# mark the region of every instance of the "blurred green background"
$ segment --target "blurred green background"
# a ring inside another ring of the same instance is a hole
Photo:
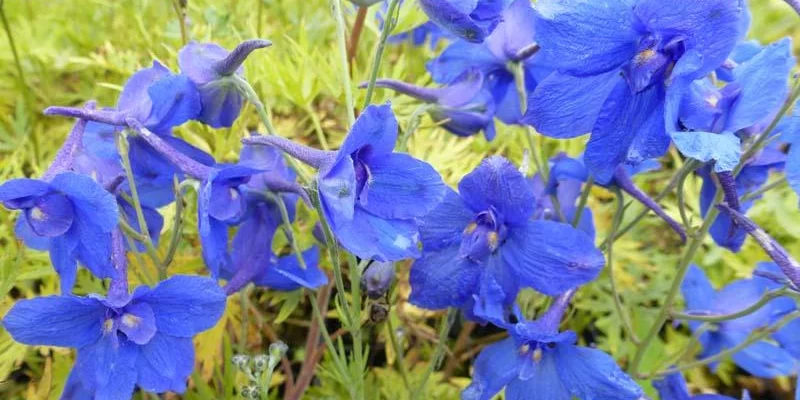
[[[44,117],[41,112],[47,105],[77,105],[94,98],[102,106],[113,106],[127,76],[157,59],[177,70],[176,55],[183,41],[172,0],[6,0],[2,3],[4,32],[0,33],[0,182],[15,177],[36,177],[44,171],[70,128],[72,120]],[[313,145],[336,147],[343,137],[344,103],[334,24],[328,0],[188,0],[188,37],[198,41],[214,41],[229,49],[244,38],[263,37],[275,42],[272,48],[255,53],[245,64],[247,77],[272,112],[278,132]],[[651,216],[615,245],[615,274],[637,330],[645,331],[672,278],[681,245],[663,223]],[[0,327],[0,399],[57,399],[74,358],[68,349],[31,348],[15,343]],[[447,134],[426,119],[410,141],[409,152],[432,163],[452,185],[489,154],[503,154],[517,162],[522,161],[523,131],[515,127],[500,127],[497,140],[489,144],[480,136],[464,139]],[[22,251],[13,234],[14,213],[2,209],[0,221],[0,316],[18,299],[58,293],[57,280],[45,253]],[[301,363],[309,313],[301,295],[254,292],[247,330],[248,352],[262,352],[276,336],[289,343],[291,362]],[[241,309],[233,300],[219,326],[197,338],[198,367],[186,398],[230,398],[240,380],[226,363],[235,344],[240,342]],[[622,326],[614,310],[606,274],[580,292],[567,327],[581,333],[582,339],[612,353],[622,365],[633,355],[633,347],[622,338]],[[458,324],[452,335],[451,352],[443,372],[434,375],[425,398],[453,399],[468,381],[470,359],[495,333],[467,324]],[[389,317],[405,331],[406,361],[414,371],[424,370],[432,352],[429,338],[435,335],[433,315],[404,304],[408,266],[402,265],[396,303]],[[797,255],[800,251],[800,219],[796,196],[785,186],[769,193],[749,214]],[[260,127],[254,111],[249,105],[233,128],[214,131],[195,123],[180,128],[176,133],[223,161],[235,161],[241,136]],[[746,377],[725,362],[715,376],[700,368],[687,373],[692,384],[738,396],[742,387],[749,388],[756,399],[789,398],[789,380],[763,381]],[[767,43],[787,35],[795,37],[795,49],[800,48],[800,19],[781,0],[750,0],[753,17],[751,36]],[[696,259],[717,285],[751,274],[753,266],[766,257],[750,240],[739,255],[722,250],[707,241]],[[404,45],[390,46],[379,75],[428,85],[424,64],[436,51]],[[386,362],[397,355],[384,350],[386,328],[373,329],[373,353],[379,355],[368,375],[370,398],[394,399],[405,392],[398,374]],[[686,329],[669,327],[647,355],[644,371],[658,370],[681,351],[688,338]],[[204,273],[194,224],[191,220],[171,273]],[[366,79],[379,32],[374,19],[369,17],[353,69],[354,85]],[[609,227],[615,206],[610,192],[595,188],[590,203],[601,240]],[[673,152],[665,160],[665,169],[638,177],[636,182],[651,193],[662,189],[679,160]],[[306,394],[308,398],[337,398],[344,393],[322,361],[318,384]],[[392,101],[403,127],[418,104],[378,89],[375,102]],[[580,152],[585,138],[569,141],[545,141],[549,154]],[[697,195],[700,181],[691,178],[685,191],[694,222],[698,223]],[[403,6],[400,30],[421,21],[421,14],[412,3]],[[81,273],[76,293],[103,292],[102,283]],[[524,308],[531,312],[542,306],[544,298],[526,292],[521,298]],[[314,221],[300,216],[296,229],[308,233]],[[669,213],[678,218],[674,197],[661,201]],[[348,24],[352,24],[356,13],[349,7]],[[355,89],[357,105],[363,101],[363,93]],[[627,216],[640,211],[639,205],[633,204]],[[9,38],[15,44],[18,61],[14,56]],[[282,375],[277,372],[275,384],[281,384]],[[310,234],[300,239],[310,244]]]

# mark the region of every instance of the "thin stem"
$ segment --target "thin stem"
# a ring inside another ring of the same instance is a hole
[[[183,214],[186,206],[183,194],[182,185],[178,183],[176,176],[173,180],[173,184],[175,195],[175,202],[176,206],[174,211],[173,228],[167,253],[161,263],[161,268],[166,270],[172,262],[177,250],[183,225]]]
[[[664,376],[696,367],[706,365],[721,360],[742,350],[757,342],[767,338],[795,319],[800,317],[800,311],[795,311],[786,315],[780,320],[772,326],[758,330],[746,340],[737,345],[724,350],[712,356],[677,366],[661,371],[649,374],[637,374],[637,376],[643,379],[650,379]]]
[[[329,145],[328,143],[321,125],[321,122],[313,109],[310,105],[306,105],[308,106],[304,107],[310,118],[318,139],[323,150],[329,150]]]
[[[541,174],[543,182],[547,183],[549,178],[549,173],[546,160],[537,149],[537,145],[534,141],[535,131],[527,125],[525,129],[525,134],[531,156],[537,168],[537,172]],[[524,65],[518,62],[513,64],[512,72],[514,76],[515,84],[519,100],[522,115],[527,111],[527,91],[525,82]]]
[[[640,342],[634,330],[629,316],[622,302],[621,296],[617,287],[613,267],[613,241],[610,241],[607,250],[607,261],[609,276],[609,280],[613,296],[615,308],[623,323],[623,327],[626,332],[634,344],[639,344]],[[615,186],[613,190],[616,196],[617,208],[616,212],[614,216],[609,236],[613,237],[621,222],[624,216],[624,197],[620,188]]]
[[[563,212],[560,202],[556,194],[550,194],[549,197],[552,203],[560,222],[566,223],[570,223],[569,222]]]
[[[408,375],[408,370],[405,361],[402,349],[396,337],[396,331],[393,325],[391,316],[386,318],[387,328],[389,331],[389,337],[390,343],[395,354],[395,357],[399,371],[405,387],[411,392],[412,389]]]
[[[178,20],[180,29],[182,44],[185,46],[188,42],[188,38],[185,20],[186,18],[185,8],[181,1],[182,0],[173,0],[172,4],[173,8],[176,13]]]
[[[139,252],[133,251],[134,256],[140,268],[135,272],[140,281],[144,282],[147,286],[154,286],[155,281],[147,269],[144,260]],[[129,248],[134,249],[136,244],[133,238],[127,235],[124,235]]]
[[[717,315],[709,314],[711,315],[684,314],[686,313],[671,312],[671,316],[676,319],[718,323],[739,318],[753,313],[759,310],[765,305],[776,298],[790,294],[790,292],[786,287],[774,290],[773,290],[766,293],[756,302],[745,308],[733,313]]]
[[[364,104],[363,108],[366,108],[371,102],[379,69],[389,36],[396,25],[400,4],[400,0],[391,0],[389,4],[387,13],[386,13],[383,27],[371,69],[365,96]]]
[[[352,74],[353,65],[354,65],[358,49],[358,45],[363,31],[364,23],[367,17],[368,7],[360,5],[352,30],[348,47],[348,57],[350,69],[350,73]]]
[[[426,103],[419,106],[414,110],[409,119],[405,129],[399,141],[397,148],[397,152],[405,152],[408,148],[408,142],[413,134],[414,134],[421,124],[422,116],[431,109],[435,107],[435,105]]]
[[[442,319],[438,337],[438,342],[432,359],[420,383],[411,395],[411,400],[418,400],[424,391],[431,374],[437,369],[438,369],[444,354],[447,340],[446,340],[451,328],[454,323],[459,311],[454,308],[450,308],[446,316]]]
[[[239,351],[240,354],[246,354],[247,350],[248,324],[249,322],[248,320],[249,300],[247,292],[247,287],[246,287],[239,291],[240,297],[241,319]]]
[[[678,207],[681,218],[682,223],[685,229],[689,232],[690,226],[690,221],[687,214],[686,209],[684,187],[686,179],[681,179],[678,184],[676,191],[677,191],[677,197]]]
[[[266,192],[267,197],[273,201],[278,206],[282,221],[282,227],[287,240],[298,261],[300,268],[304,270],[307,269],[306,263],[294,237],[291,220],[289,216],[288,209],[282,196],[270,192]]]
[[[334,362],[335,367],[337,368],[338,372],[343,379],[348,379],[347,367],[340,357],[337,349],[333,342],[325,324],[325,320],[315,299],[312,295],[308,295],[311,303],[314,316],[318,321],[318,325],[324,341]],[[350,389],[350,385],[348,385],[348,389]]]
[[[347,109],[348,124],[347,127],[352,127],[355,121],[355,111],[351,80],[349,70],[346,34],[346,27],[342,3],[342,0],[330,0],[337,28],[337,41],[341,66],[345,98],[345,102]]]
[[[573,218],[572,223],[573,227],[577,227],[580,223],[582,216],[583,212],[587,205],[589,196],[594,184],[594,179],[592,175],[589,175],[580,197],[576,212]]]
[[[752,192],[745,194],[741,199],[742,203],[759,198],[761,196],[767,192],[771,190],[782,186],[788,182],[785,176],[781,176],[780,178]]]
[[[638,369],[649,346],[660,331],[670,314],[670,310],[679,292],[681,284],[690,265],[701,245],[705,236],[720,212],[716,207],[709,208],[709,210],[700,228],[697,233],[693,235],[686,250],[680,260],[677,269],[676,275],[668,292],[665,300],[661,307],[654,323],[638,347],[629,369],[635,376],[638,372]],[[722,191],[718,190],[712,204],[718,204],[722,199],[723,195]]]

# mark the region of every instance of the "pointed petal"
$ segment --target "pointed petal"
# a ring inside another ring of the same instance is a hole
[[[357,206],[352,220],[344,223],[334,223],[332,227],[335,235],[345,249],[363,259],[372,259],[378,261],[396,261],[404,259],[420,257],[417,245],[419,234],[416,223],[410,220],[388,219],[379,217]]]
[[[426,252],[412,265],[410,275],[410,283],[412,291],[408,300],[414,305],[428,309],[440,309],[461,306],[478,290],[477,286],[481,272],[480,265],[475,263],[468,259],[458,257],[458,246],[453,246],[439,251]]]
[[[106,309],[100,302],[94,299],[68,295],[66,296],[51,296],[22,300],[15,303],[2,322],[4,327],[16,341],[30,345],[43,345],[79,348],[95,342],[100,338]]]
[[[688,310],[712,310],[714,303],[714,298],[717,294],[703,271],[696,265],[692,264],[689,268],[685,277],[681,285],[681,291]]]
[[[144,121],[144,125],[154,132],[160,134],[169,134],[173,128],[195,118],[201,110],[200,95],[194,84],[185,75],[170,75],[159,80],[148,87],[147,91],[152,103],[152,109],[148,118]]]
[[[612,357],[599,350],[571,345],[558,345],[555,350],[556,368],[563,384],[575,398],[590,398],[596,400],[639,400],[644,393],[637,383],[621,370]]]
[[[81,382],[88,390],[94,393],[94,398],[99,399],[119,400],[128,399],[132,397],[137,378],[136,363],[139,356],[139,347],[132,342],[125,340],[113,341],[108,338],[104,338],[91,345],[79,349],[77,356],[75,367]]]
[[[463,178],[459,185],[459,191],[466,205],[476,213],[487,211],[493,208],[501,214],[504,223],[510,226],[524,225],[534,210],[534,197],[532,189],[525,178],[513,164],[501,156],[494,156],[483,160],[478,167]]]
[[[420,234],[425,252],[438,250],[453,245],[459,244],[462,239],[462,232],[473,219],[475,215],[466,205],[460,196],[453,190],[448,187],[445,191],[444,199],[420,221]]]
[[[382,156],[391,153],[394,148],[397,139],[398,129],[398,124],[390,105],[386,104],[384,105],[370,105],[359,116],[338,152],[336,158],[336,162],[351,155],[360,149],[369,146],[371,156]]]
[[[369,165],[370,177],[365,189],[368,193],[365,200],[360,202],[362,207],[375,215],[387,218],[406,219],[423,217],[441,201],[445,186],[440,176],[432,166],[407,154],[393,153],[386,156],[374,159]]]
[[[505,386],[514,381],[522,366],[522,361],[519,355],[519,349],[513,338],[508,338],[500,342],[485,347],[474,363],[473,378],[472,382],[461,394],[461,400],[489,400]]]
[[[564,386],[556,368],[554,357],[549,354],[543,357],[537,364],[530,361],[526,365],[533,369],[525,372],[532,375],[527,380],[517,379],[511,381],[506,388],[505,394],[507,400],[529,400],[534,392],[537,400],[571,400],[572,398],[569,391]]]
[[[163,281],[151,290],[140,293],[138,289],[134,296],[133,302],[145,302],[152,308],[155,315],[158,332],[169,335],[181,337],[191,337],[198,333],[211,328],[216,324],[224,311],[226,303],[226,296],[214,280],[205,277],[177,275]]]
[[[161,393],[171,391],[182,393],[186,390],[186,383],[194,368],[194,347],[191,339],[171,336],[163,334],[157,334],[149,342],[141,347],[141,354],[137,361],[138,379],[137,383],[141,388],[150,392]]]
[[[319,262],[319,250],[316,246],[302,253],[307,268],[302,269],[295,255],[291,254],[278,258],[276,263],[270,266],[263,275],[255,280],[256,284],[280,291],[293,291],[301,288],[316,289],[328,283],[328,277],[320,267]]]
[[[772,378],[780,376],[792,375],[797,371],[796,362],[787,351],[771,343],[764,341],[759,341],[732,355],[732,360],[739,366],[754,376],[765,378]]]

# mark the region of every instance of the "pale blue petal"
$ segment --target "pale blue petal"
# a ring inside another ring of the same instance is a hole
[[[671,135],[674,142],[679,151],[685,156],[704,162],[708,162],[715,161],[715,171],[719,172],[726,171],[731,171],[738,165],[741,155],[741,146],[740,139],[731,133],[714,133],[708,132],[697,131],[693,132],[672,132]]]

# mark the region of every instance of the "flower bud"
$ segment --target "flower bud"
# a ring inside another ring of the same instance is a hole
[[[372,262],[365,271],[362,277],[362,288],[365,290],[368,297],[374,299],[380,298],[382,296],[387,292],[394,280],[395,274],[394,264],[390,262]]]

